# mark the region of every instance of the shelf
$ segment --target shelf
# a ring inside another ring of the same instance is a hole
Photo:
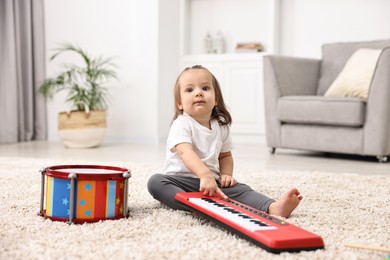
[[[279,31],[279,14],[280,10],[279,5],[280,0],[181,0],[181,9],[180,13],[181,27],[180,38],[181,44],[181,56],[204,55],[203,42],[207,32],[214,36],[217,32],[221,32],[225,40],[225,49],[227,53],[235,54],[235,47],[237,43],[248,42],[258,42],[262,44],[266,52],[271,53],[278,53]]]
[[[183,63],[197,61],[209,62],[238,61],[253,61],[260,60],[263,56],[271,54],[272,53],[266,52],[255,52],[251,53],[250,52],[246,53],[235,53],[213,54],[209,54],[189,55],[185,55],[181,57],[181,62],[185,62]]]

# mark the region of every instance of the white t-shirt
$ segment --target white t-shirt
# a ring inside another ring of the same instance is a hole
[[[230,135],[229,127],[219,125],[218,121],[214,119],[211,122],[211,130],[203,126],[190,116],[186,114],[183,115],[179,115],[177,119],[175,119],[171,126],[168,137],[167,142],[166,160],[162,170],[164,174],[173,175],[178,175],[198,178],[194,173],[190,172],[176,151],[175,145],[182,143],[191,143],[195,152],[201,160],[214,174],[216,179],[220,174],[218,157],[222,153],[232,151],[232,141]]]

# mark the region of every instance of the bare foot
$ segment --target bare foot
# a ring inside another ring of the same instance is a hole
[[[276,201],[270,204],[269,209],[269,214],[284,217],[286,218],[290,216],[293,211],[298,205],[302,199],[303,198],[297,188],[291,188],[283,197]]]

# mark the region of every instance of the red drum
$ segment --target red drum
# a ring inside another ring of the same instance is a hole
[[[56,221],[65,221],[69,223],[73,223],[96,222],[102,220],[124,218],[128,216],[128,180],[131,176],[130,170],[124,168],[109,166],[87,165],[59,165],[45,168],[41,170],[42,176],[40,215]],[[44,195],[46,190],[46,201]]]

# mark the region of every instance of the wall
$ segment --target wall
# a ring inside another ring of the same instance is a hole
[[[167,135],[170,120],[164,120],[173,114],[173,109],[167,105],[170,101],[171,89],[178,73],[179,61],[178,17],[171,15],[166,8],[169,7],[174,14],[178,14],[178,0],[171,1],[165,5],[161,5],[159,0],[115,0],[111,1],[103,0],[45,0],[46,47],[50,56],[52,49],[58,47],[64,41],[78,44],[90,52],[98,55],[113,56],[118,66],[118,80],[110,85],[111,98],[108,113],[108,128],[105,142],[153,143],[157,143]],[[65,95],[61,94],[48,104],[48,120],[49,140],[58,140],[57,131],[57,112],[70,109],[64,103]],[[47,64],[47,73],[48,77],[59,70],[58,61]],[[77,62],[72,56],[64,56],[62,60]],[[177,36],[177,38],[164,34],[165,30]]]
[[[46,46],[48,53],[60,43],[66,41],[77,43],[92,53],[114,56],[119,67],[118,73],[119,81],[113,82],[110,92],[112,96],[108,113],[108,130],[105,142],[148,143],[164,142],[173,112],[172,101],[172,88],[179,71],[179,0],[56,0],[45,0]],[[320,57],[322,43],[390,38],[390,19],[387,14],[390,9],[390,0],[330,0],[326,1],[310,0],[281,0],[280,41],[280,53],[284,55],[311,57]],[[61,95],[48,104],[48,127],[50,140],[57,140],[57,113],[68,108],[62,103],[65,97]],[[47,70],[48,76],[59,69],[57,63],[48,63]],[[73,57],[64,57],[69,61]]]
[[[166,0],[162,1],[160,0],[159,11],[159,23],[158,21],[159,28],[158,32],[159,46],[159,63],[158,61],[159,72],[158,79],[159,77],[158,87],[160,90],[157,97],[158,107],[157,113],[158,117],[158,125],[157,134],[160,143],[165,143],[167,137],[170,124],[174,114],[173,95],[173,88],[179,73],[179,59],[180,49],[179,42],[180,44],[179,33],[180,30],[179,25],[179,1],[175,0]]]
[[[386,0],[329,0],[325,1],[313,0],[281,0],[281,10],[280,53],[286,55],[321,58],[321,45],[325,43],[352,41],[361,41],[383,39],[390,39],[390,16],[388,15],[390,10],[390,1]]]

